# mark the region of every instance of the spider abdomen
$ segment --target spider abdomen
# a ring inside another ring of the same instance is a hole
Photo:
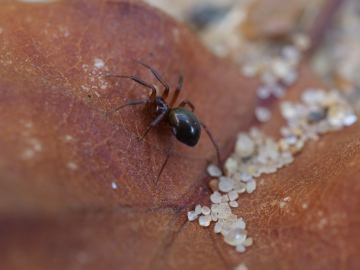
[[[176,129],[176,139],[185,144],[192,147],[196,145],[199,140],[201,133],[201,126],[199,121],[193,113],[187,109],[183,107],[178,107],[171,110],[168,117],[169,125]]]

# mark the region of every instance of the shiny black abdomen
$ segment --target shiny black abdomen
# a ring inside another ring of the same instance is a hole
[[[175,127],[176,131],[176,138],[181,142],[189,146],[194,147],[197,143],[200,137],[201,133],[201,126],[199,121],[193,113],[187,109],[183,107],[178,107],[171,110],[169,114],[168,119],[170,126]]]

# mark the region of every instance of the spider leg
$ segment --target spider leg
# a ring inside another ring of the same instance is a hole
[[[151,99],[148,99],[144,100],[138,100],[132,101],[128,103],[122,105],[104,114],[104,116],[107,116],[121,109],[126,106],[131,105],[136,105],[149,102],[153,102],[152,101]]]
[[[169,107],[173,107],[173,106],[175,103],[177,99],[179,94],[182,87],[183,79],[183,74],[180,74],[178,86],[175,91],[171,101],[169,105],[171,106]]]
[[[217,143],[212,135],[212,134],[208,127],[203,122],[199,120],[200,123],[204,128],[208,135],[212,141],[215,147],[216,148],[218,161],[220,168],[223,166],[221,166],[220,151]]]
[[[161,83],[165,88],[164,93],[163,91],[162,97],[164,100],[166,99],[169,93],[169,86],[167,84],[158,73],[155,69],[148,65],[144,63],[137,59],[133,59],[150,70],[154,75]]]
[[[154,86],[150,84],[149,84],[142,80],[134,76],[122,74],[118,75],[115,75],[107,74],[106,77],[116,77],[125,78],[129,78],[142,85],[146,87],[151,89],[152,92],[151,93],[149,99],[153,100],[154,101],[156,97],[156,90]]]
[[[154,121],[150,124],[145,133],[141,138],[139,142],[141,142],[145,136],[149,133],[149,131],[159,123],[165,116],[167,112],[167,110],[164,110],[164,112],[157,116]]]
[[[167,155],[162,167],[159,173],[154,186],[156,186],[160,177],[161,174],[170,156],[171,151],[173,146],[176,133],[176,129],[174,127],[173,129],[173,134],[171,138],[170,147],[169,147]]]
[[[186,100],[182,101],[179,105],[179,107],[185,107],[186,103],[187,104],[191,107],[193,113],[195,108],[194,106],[189,100]]]

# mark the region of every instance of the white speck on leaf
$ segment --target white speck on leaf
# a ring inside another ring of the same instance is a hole
[[[96,68],[100,68],[99,69],[104,67],[104,63],[101,59],[97,58],[96,57],[94,61],[94,65]]]
[[[76,163],[70,162],[68,163],[67,164],[68,168],[73,169],[71,170],[75,170],[79,167],[75,164]]]

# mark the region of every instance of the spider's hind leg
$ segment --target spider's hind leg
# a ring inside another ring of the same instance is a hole
[[[147,129],[144,135],[141,137],[140,141],[140,143],[143,139],[149,132],[152,128],[158,125],[165,116],[167,112],[168,111],[164,111],[164,112],[157,116],[154,121],[153,120]]]
[[[222,168],[221,162],[220,153],[219,147],[211,132],[207,126],[203,122],[199,120],[200,123],[203,127],[207,133],[214,145],[216,149],[217,153],[217,157],[220,168]]]
[[[186,100],[182,101],[179,105],[179,107],[185,107],[186,103],[191,109],[193,113],[195,108],[195,107],[189,100]]]
[[[167,155],[165,160],[159,173],[155,183],[154,186],[156,186],[160,177],[161,174],[170,156],[171,151],[173,146],[176,134],[176,130],[177,129],[173,128],[173,133],[171,138],[170,147],[169,147]]]

